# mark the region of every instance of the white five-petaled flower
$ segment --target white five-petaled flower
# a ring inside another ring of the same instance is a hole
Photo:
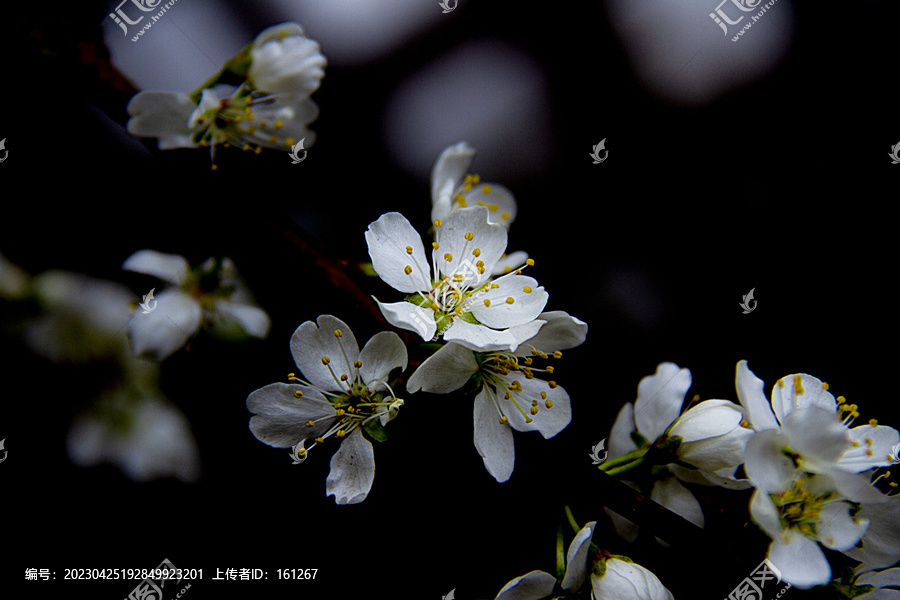
[[[395,368],[407,369],[407,348],[394,332],[381,332],[372,337],[361,351],[352,332],[344,322],[330,315],[321,315],[316,322],[308,321],[298,327],[291,339],[291,350],[296,364],[305,380],[291,374],[289,384],[275,383],[252,392],[247,399],[247,409],[254,414],[249,425],[255,437],[270,446],[282,448],[291,447],[294,464],[302,462],[311,450],[333,436],[342,441],[331,460],[325,491],[339,504],[361,503],[367,496],[373,483],[375,466],[373,447],[363,432],[379,441],[385,439],[383,425],[396,416],[403,401],[395,396],[387,379]]]
[[[135,355],[162,360],[174,353],[204,326],[220,332],[227,332],[235,326],[248,335],[261,338],[269,334],[270,320],[265,312],[252,304],[249,294],[236,272],[233,262],[228,257],[220,260],[210,259],[198,268],[192,268],[183,256],[142,249],[130,256],[123,264],[123,269],[154,276],[173,285],[155,295],[156,307],[151,313],[134,312],[128,323],[129,335]]]
[[[238,85],[225,85],[210,83],[190,96],[179,92],[142,91],[133,97],[127,107],[130,117],[127,128],[132,135],[158,138],[160,149],[210,146],[213,157],[216,145],[230,145],[258,152],[265,148],[289,150],[299,139],[305,139],[306,148],[314,142],[315,134],[306,128],[318,115],[318,106],[308,97],[319,87],[327,60],[320,54],[318,44],[306,37],[301,27],[295,23],[285,23],[263,30],[253,43],[226,66],[232,73],[236,69],[247,79]]]
[[[535,322],[540,329],[537,333],[525,334],[526,339],[513,351],[475,352],[455,343],[448,343],[422,363],[406,384],[409,392],[421,390],[434,393],[447,393],[457,390],[475,376],[479,386],[474,406],[474,443],[489,473],[500,483],[508,480],[514,468],[515,455],[512,431],[539,431],[545,439],[553,437],[568,425],[571,419],[570,399],[566,391],[553,380],[536,377],[536,373],[551,376],[556,368],[551,365],[542,367],[533,362],[563,357],[561,351],[580,345],[585,339],[587,328],[585,323],[561,311],[541,313]]]
[[[748,416],[757,433],[747,446],[745,470],[756,488],[750,506],[752,519],[773,539],[768,552],[768,559],[781,570],[784,580],[801,589],[829,583],[832,569],[819,545],[843,552],[853,549],[869,528],[870,521],[860,514],[855,503],[880,503],[888,500],[861,472],[891,462],[886,450],[898,439],[898,432],[873,421],[869,425],[848,429],[847,424],[857,415],[855,406],[848,407],[850,414],[846,420],[840,419],[838,406],[844,404],[829,393],[827,384],[807,374],[790,375],[779,380],[773,388],[771,404],[763,396],[763,383],[749,370],[745,360],[737,365],[736,385],[739,398],[748,411]]]
[[[388,321],[396,327],[416,332],[427,342],[442,336],[446,342],[454,341],[473,350],[486,351],[506,349],[512,352],[525,337],[517,337],[512,328],[532,323],[546,305],[548,294],[536,281],[517,270],[493,280],[491,275],[506,246],[507,232],[502,226],[489,222],[487,207],[457,208],[445,221],[435,220],[435,240],[432,244],[431,261],[427,259],[421,237],[402,214],[394,212],[383,215],[366,230],[366,239],[374,269],[382,280],[398,291],[409,294],[403,302],[377,303]],[[535,262],[528,258],[527,265]]]
[[[620,411],[609,437],[608,465],[616,464],[610,460],[623,457],[630,452],[653,448],[667,449],[669,463],[666,468],[672,476],[661,478],[654,483],[651,493],[652,499],[700,527],[704,526],[704,517],[699,503],[690,491],[678,481],[738,489],[750,486],[747,482],[734,479],[735,470],[744,460],[745,446],[754,433],[743,425],[742,408],[726,400],[706,400],[695,405],[681,415],[684,399],[692,380],[690,371],[671,363],[661,363],[653,376],[644,377],[640,382],[635,403],[626,403]],[[623,536],[630,537],[637,532],[621,521],[615,521]],[[643,438],[646,442],[639,448],[633,437]]]
[[[652,572],[623,556],[612,555],[592,547],[591,539],[596,522],[589,522],[578,533],[568,548],[564,575],[561,582],[551,574],[538,570],[532,571],[507,583],[498,594],[495,600],[542,600],[576,594],[584,584],[589,574],[591,594],[595,600],[672,600],[673,596]]]

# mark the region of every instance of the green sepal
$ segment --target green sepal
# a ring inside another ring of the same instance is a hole
[[[467,323],[479,325],[482,323],[470,312],[464,312],[459,318]]]
[[[372,277],[378,277],[377,273],[374,269],[372,262],[362,262],[357,265],[360,271],[367,276]]]
[[[431,307],[432,301],[418,294],[410,294],[404,298],[404,300],[417,306],[422,307]]]
[[[645,437],[636,430],[630,433],[631,440],[635,443],[638,449],[648,447],[649,443]]]
[[[377,418],[369,421],[363,426],[366,433],[374,440],[380,442],[388,441],[388,436],[379,418]]]
[[[254,43],[250,42],[239,53],[226,62],[222,69],[198,87],[195,91],[190,94],[190,98],[195,104],[199,104],[202,96],[202,91],[222,84],[231,85],[238,87],[246,81],[249,70],[252,63],[252,59],[251,50]]]

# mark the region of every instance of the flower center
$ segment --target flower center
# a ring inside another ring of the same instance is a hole
[[[823,507],[833,496],[832,492],[812,493],[807,489],[806,484],[814,475],[804,474],[793,481],[789,489],[777,494],[772,494],[771,497],[778,510],[780,519],[783,526],[789,529],[795,528],[808,537],[816,538],[816,525],[818,521]]]
[[[547,364],[542,368],[534,364],[535,358],[545,361],[551,358],[560,359],[563,355],[559,351],[549,354],[533,347],[531,351],[532,356],[520,359],[514,355],[502,352],[476,353],[476,360],[479,365],[478,377],[483,385],[489,385],[495,390],[503,390],[503,400],[522,415],[526,423],[532,423],[542,408],[549,410],[554,406],[547,392],[558,387],[557,381],[535,378],[535,372],[550,375],[554,373],[555,367]],[[530,385],[528,390],[524,389],[519,379],[510,377],[512,372],[520,372],[526,380],[539,382],[538,388],[546,387],[546,389],[533,389]],[[504,402],[498,402],[496,406],[501,424],[508,423],[507,408]]]

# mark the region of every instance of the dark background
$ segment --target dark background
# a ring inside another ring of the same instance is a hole
[[[677,598],[723,598],[763,559],[767,539],[746,521],[749,493],[694,488],[705,508],[708,530],[686,532],[677,518],[651,530],[672,545],[663,549],[647,534],[634,546],[617,540],[601,507],[629,497],[592,467],[587,453],[607,434],[622,403],[634,400],[639,379],[667,360],[693,371],[692,396],[734,399],[735,362],[744,358],[768,387],[788,373],[811,372],[860,407],[861,419],[900,424],[892,380],[896,326],[894,205],[900,171],[884,154],[900,139],[895,83],[896,2],[795,2],[795,35],[788,56],[765,78],[700,106],[680,107],[640,85],[600,1],[575,8],[469,1],[459,5],[452,24],[420,35],[386,58],[361,66],[329,67],[315,100],[321,108],[315,145],[302,165],[288,169],[283,155],[222,152],[212,173],[204,151],[144,152],[101,116],[123,125],[129,92],[104,65],[99,25],[109,8],[103,2],[85,3],[78,12],[52,3],[17,24],[15,68],[4,89],[0,126],[11,158],[1,165],[0,252],[32,274],[57,267],[124,282],[140,297],[150,280],[120,271],[123,259],[142,247],[181,254],[197,262],[215,254],[231,256],[274,323],[268,339],[237,346],[202,335],[162,365],[162,390],[188,417],[200,451],[203,477],[193,485],[170,480],[136,484],[111,465],[79,470],[66,458],[65,435],[74,417],[96,396],[95,370],[56,366],[36,356],[15,336],[0,337],[4,378],[2,431],[10,457],[0,468],[5,515],[3,590],[20,588],[29,598],[126,597],[131,582],[61,581],[64,567],[152,568],[165,557],[179,567],[205,569],[188,597],[378,596],[439,598],[455,587],[459,600],[492,598],[507,581],[537,568],[553,573],[555,536],[567,503],[581,523],[598,520],[594,541],[653,570]],[[389,295],[387,286],[354,271],[352,263],[367,260],[363,231],[384,212],[398,210],[424,230],[430,210],[428,184],[401,173],[384,152],[380,113],[397,82],[462,40],[487,33],[523,48],[544,67],[555,116],[556,151],[541,174],[509,183],[521,209],[508,246],[527,250],[538,262],[532,273],[551,294],[547,310],[565,310],[589,323],[588,341],[561,361],[557,378],[572,397],[573,422],[553,440],[517,433],[515,472],[501,485],[488,475],[472,443],[472,398],[421,394],[409,397],[386,442],[376,445],[376,478],[366,502],[338,507],[324,493],[330,449],[294,468],[283,451],[263,445],[250,434],[247,394],[295,370],[287,344],[295,327],[326,312],[344,319],[362,342],[382,328],[345,290],[336,290],[295,235],[331,261],[348,260],[351,277],[366,294]],[[216,567],[267,569],[267,582],[209,582]],[[267,15],[235,4],[234,12],[252,33],[274,23]],[[319,568],[316,581],[277,582],[277,568]],[[589,163],[589,148],[605,135],[611,158],[600,166]],[[28,567],[53,569],[57,581],[20,583]],[[745,316],[737,304],[752,287],[759,307]]]

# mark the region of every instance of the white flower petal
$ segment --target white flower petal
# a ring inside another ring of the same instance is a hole
[[[566,559],[566,571],[561,585],[564,590],[577,590],[582,584],[587,573],[588,561],[588,554],[590,550],[590,546],[593,533],[596,522],[592,521],[587,523],[575,536],[568,549]]]
[[[340,505],[360,503],[365,500],[373,484],[375,467],[373,445],[363,436],[361,428],[357,428],[342,440],[339,450],[333,455],[330,464],[330,471],[326,481],[326,495],[335,497],[335,502]]]
[[[305,34],[301,24],[294,22],[284,22],[267,28],[260,32],[255,38],[253,42],[252,48],[257,48],[269,41],[277,41],[289,36],[304,36]]]
[[[373,268],[382,280],[399,292],[412,293],[417,291],[428,292],[432,288],[430,264],[426,257],[420,235],[412,226],[407,219],[397,212],[385,214],[369,225],[365,235],[369,253],[372,260]],[[411,248],[411,255],[406,249]],[[410,272],[406,274],[407,266]]]
[[[870,523],[870,527],[863,538],[861,547],[844,552],[847,556],[863,562],[866,568],[881,568],[893,565],[900,559],[900,497],[896,496],[889,498],[884,498],[880,504],[864,504],[856,517],[868,519]]]
[[[891,586],[900,588],[900,567],[878,571],[871,571],[864,573],[858,577],[855,583],[857,585],[871,585],[877,587],[882,587]]]
[[[392,325],[401,329],[412,331],[421,336],[424,341],[429,342],[434,338],[437,331],[433,312],[431,309],[423,308],[409,302],[382,303],[373,297],[386,320]]]
[[[699,503],[692,493],[674,477],[669,477],[655,483],[651,492],[651,499],[699,527],[703,528],[705,522],[703,513]]]
[[[320,315],[316,322],[308,321],[297,328],[291,338],[290,347],[296,365],[309,383],[324,390],[335,391],[340,390],[347,391],[335,380],[343,374],[353,377],[357,371],[352,365],[359,357],[359,348],[355,336],[347,324],[331,315]],[[325,357],[330,361],[328,365],[322,364]],[[334,335],[339,329],[341,337]]]
[[[783,581],[801,589],[808,589],[817,585],[826,585],[831,579],[831,568],[823,552],[815,541],[808,538],[793,529],[789,529],[783,535],[787,537],[787,541],[783,540],[781,536],[773,540],[768,552],[768,560],[781,571]]]
[[[851,550],[863,536],[871,523],[866,519],[853,518],[850,513],[851,505],[837,501],[827,503],[822,509],[816,527],[817,537],[823,545],[833,550],[844,551]]]
[[[684,443],[692,442],[725,435],[740,425],[743,415],[739,408],[728,400],[706,400],[695,405],[679,417],[670,431],[670,435],[681,437]]]
[[[174,254],[167,254],[151,250],[142,250],[134,253],[123,263],[122,268],[126,270],[150,275],[172,284],[179,285],[185,282],[189,274],[190,268],[188,261],[182,256]]]
[[[533,278],[520,275],[513,275],[493,281],[489,291],[477,294],[477,300],[471,308],[472,314],[482,323],[493,328],[506,328],[532,321],[540,315],[546,305],[549,295]],[[489,307],[485,302],[490,302]],[[495,290],[494,285],[498,286]]]
[[[549,439],[564,429],[571,421],[571,403],[567,392],[560,386],[551,389],[545,381],[538,379],[527,379],[521,371],[514,371],[503,378],[507,388],[517,382],[521,386],[522,392],[513,393],[516,402],[532,421],[527,421],[525,415],[513,405],[511,400],[502,400],[500,405],[514,430],[525,432],[530,431],[539,431],[545,439]],[[539,414],[533,416],[529,410],[536,401]],[[548,399],[551,403],[551,408],[545,407]],[[540,395],[543,391],[547,396],[546,400]]]
[[[238,322],[243,330],[249,335],[258,338],[265,338],[268,334],[271,324],[269,317],[266,312],[259,308],[248,304],[241,304],[219,299],[215,302],[215,310],[219,313],[229,316]]]
[[[602,577],[592,573],[591,580],[592,590],[595,600],[672,600],[672,595],[652,572],[637,564],[613,558],[606,562],[606,571]]]
[[[301,35],[289,35],[277,40],[268,40],[251,50],[252,63],[248,72],[248,79],[258,90],[272,94],[282,94],[292,96],[308,96],[318,88],[324,75],[324,69],[327,63],[325,58],[320,52],[320,48],[318,43]]]
[[[439,196],[444,195],[448,197],[447,205],[448,209],[446,213],[442,215],[432,216],[433,219],[445,219],[449,213],[449,205],[452,200],[449,196],[463,180],[464,176],[468,173],[475,155],[476,150],[463,141],[444,149],[433,166],[431,174],[431,195],[433,205],[437,203]]]
[[[540,600],[551,595],[556,584],[556,578],[548,573],[541,571],[533,571],[525,575],[512,580],[503,587],[498,594],[495,600]]]
[[[848,473],[839,469],[831,469],[827,473],[816,477],[830,486],[830,490],[837,490],[841,498],[857,502],[876,504],[886,502],[888,497],[871,484],[870,477],[865,474]]]
[[[433,250],[433,255],[441,273],[451,277],[455,274],[464,275],[466,286],[475,287],[489,278],[497,261],[506,249],[507,233],[503,227],[489,222],[488,209],[483,207],[455,209],[435,232],[436,240],[439,244],[439,249]],[[484,274],[479,273],[477,266],[479,260],[483,261]],[[466,234],[472,234],[472,241],[466,239]],[[473,251],[479,250],[477,258]],[[449,256],[451,260],[445,260]]]
[[[763,381],[755,376],[749,368],[746,360],[742,360],[737,363],[735,383],[739,401],[747,411],[747,419],[755,430],[760,431],[767,429],[779,429],[779,424],[772,410],[771,403],[765,398]]]
[[[639,384],[634,413],[637,429],[652,444],[678,417],[686,393],[691,384],[691,375],[689,369],[683,369],[669,362],[658,365],[655,375],[642,378]]]
[[[579,346],[585,341],[588,328],[587,324],[563,311],[551,311],[538,314],[538,319],[545,322],[536,335],[524,342],[516,351],[516,356],[530,356],[533,348],[549,354],[559,350],[565,350]]]
[[[756,489],[751,497],[750,508],[751,516],[755,523],[772,539],[778,539],[784,530],[780,520],[778,509],[766,491]]]
[[[608,447],[608,459],[617,458],[633,450],[637,449],[637,446],[632,439],[630,434],[635,431],[634,416],[634,405],[630,402],[623,405],[618,414],[610,433]]]
[[[139,310],[134,313],[128,323],[129,335],[134,355],[162,361],[182,347],[200,328],[202,317],[202,310],[200,304],[190,296],[178,290],[171,289],[163,291],[155,297],[157,305],[149,314]]]
[[[432,393],[449,393],[460,388],[477,372],[479,368],[472,351],[455,343],[448,343],[423,362],[408,380],[406,388],[411,394],[421,390]]]
[[[250,420],[249,426],[254,436],[263,443],[280,448],[290,447],[304,439],[311,439],[324,434],[333,423],[336,417],[334,407],[316,390],[307,386],[296,384],[275,383],[266,386],[251,393],[246,400],[247,409],[255,415]],[[315,421],[314,428],[306,427],[309,421]],[[299,399],[294,395],[297,390],[303,394]]]
[[[393,332],[380,332],[373,336],[366,344],[359,354],[358,359],[362,364],[359,370],[362,380],[368,384],[371,391],[382,391],[388,389],[383,383],[387,381],[391,371],[399,367],[403,372],[408,366],[408,356],[406,346],[398,335]],[[375,381],[379,381],[383,384],[370,385]],[[350,378],[354,378],[352,372]]]
[[[865,600],[900,600],[900,590],[892,589],[876,589],[869,593],[859,597],[863,598]]]
[[[512,429],[509,425],[499,423],[500,415],[497,409],[497,400],[488,388],[484,387],[475,398],[474,405],[474,444],[488,471],[498,482],[506,482],[513,472],[515,457]]]
[[[135,95],[127,104],[127,111],[131,117],[127,124],[128,133],[140,137],[158,137],[160,149],[187,147],[196,147],[191,138],[191,130],[188,124],[196,105],[187,94],[176,92],[142,91]]]
[[[849,429],[850,440],[859,445],[853,446],[842,455],[838,462],[838,468],[850,472],[858,473],[879,466],[890,466],[893,462],[893,449],[900,441],[900,433],[895,429],[881,425],[876,426],[864,425]],[[871,440],[871,445],[865,440]]]
[[[464,203],[456,203],[460,206],[483,206],[488,208],[488,217],[490,221],[508,228],[515,219],[517,212],[517,205],[513,195],[508,189],[501,185],[493,183],[483,183],[472,186],[471,191],[462,193],[465,197]]]
[[[702,485],[723,487],[727,489],[737,490],[748,489],[754,487],[751,481],[747,479],[735,479],[734,474],[735,468],[724,469],[714,472],[707,472],[685,468],[671,463],[668,467],[670,472],[684,482]]]
[[[834,397],[828,390],[822,381],[810,375],[804,374],[792,374],[784,377],[777,381],[772,390],[772,407],[777,418],[783,424],[786,417],[794,411],[816,407],[834,412],[838,406]]]
[[[632,542],[636,541],[640,529],[637,525],[606,507],[602,507],[612,522],[617,534],[628,542]]]
[[[524,340],[533,336],[544,322],[536,320],[519,326],[501,330],[492,329],[483,325],[477,325],[457,318],[443,334],[443,339],[448,342],[453,342],[475,351],[485,352],[500,351],[513,352]]]
[[[782,419],[782,430],[790,439],[789,447],[801,455],[804,468],[809,471],[818,472],[835,464],[851,447],[848,431],[835,411],[816,407],[795,409]]]
[[[775,493],[788,489],[793,479],[795,467],[791,459],[783,454],[782,449],[790,445],[790,438],[776,430],[766,430],[757,433],[747,444],[745,458],[745,469],[750,480],[762,491]]]
[[[523,251],[516,251],[502,256],[493,267],[492,274],[496,277],[509,273],[525,265],[529,256],[527,252]]]

